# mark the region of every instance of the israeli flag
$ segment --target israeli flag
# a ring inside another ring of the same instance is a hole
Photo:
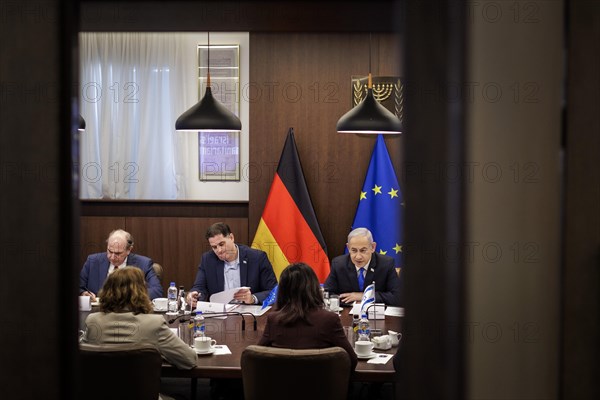
[[[275,285],[274,287],[268,295],[263,302],[261,309],[265,309],[266,307],[270,306],[275,302],[277,295],[278,285]]]
[[[367,314],[367,307],[375,302],[375,283],[373,282],[365,288],[362,299],[361,304],[360,311],[361,317],[363,314]]]

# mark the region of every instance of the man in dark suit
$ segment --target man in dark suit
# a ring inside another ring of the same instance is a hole
[[[98,253],[89,255],[80,273],[80,295],[91,296],[94,302],[96,295],[102,287],[106,279],[114,270],[128,266],[132,266],[141,269],[144,274],[150,299],[158,298],[163,296],[163,291],[159,280],[152,266],[153,262],[150,258],[132,253],[134,243],[132,235],[124,230],[119,229],[110,233],[107,242],[107,249],[106,253]]]
[[[209,227],[205,236],[213,250],[203,254],[198,270],[195,282],[188,295],[188,300],[194,308],[198,300],[209,301],[211,295],[228,289],[243,287],[249,287],[249,289],[240,289],[234,295],[234,300],[248,304],[261,304],[277,282],[272,266],[265,252],[242,245],[235,244],[234,236],[227,224],[221,222],[213,224]]]
[[[339,256],[333,259],[329,275],[324,285],[328,291],[339,295],[341,304],[349,305],[356,301],[361,302],[364,288],[375,281],[375,302],[393,306],[400,306],[401,284],[400,279],[396,271],[393,258],[385,255],[376,253],[376,244],[373,240],[371,232],[365,228],[355,228],[348,236],[347,246],[349,254]]]

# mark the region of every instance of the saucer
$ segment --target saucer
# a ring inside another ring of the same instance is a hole
[[[204,352],[197,350],[194,346],[194,351],[195,351],[197,355],[208,355],[212,354],[217,350],[213,347],[208,350],[209,351],[204,351]]]
[[[372,352],[368,355],[361,355],[357,354],[357,358],[360,360],[368,360],[374,358],[378,356],[378,354],[374,352]]]
[[[165,309],[159,308],[154,307],[154,312],[165,312],[167,311],[166,307]]]

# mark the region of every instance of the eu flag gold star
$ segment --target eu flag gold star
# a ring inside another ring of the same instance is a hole
[[[383,193],[381,191],[382,186],[377,186],[375,183],[374,188],[370,189],[374,192],[375,195]]]
[[[398,197],[398,193],[397,195],[398,190],[396,190],[392,188],[391,188],[390,192],[387,193],[391,196],[391,199],[395,197]]]
[[[362,200],[367,198],[366,196],[367,192],[363,192],[361,191],[360,195],[360,199],[358,200]]]
[[[402,246],[397,243],[396,242],[396,246],[392,248],[395,250],[396,254],[399,254],[397,253],[402,252]]]
[[[380,249],[379,254],[386,255],[387,251],[385,251],[382,249]]]

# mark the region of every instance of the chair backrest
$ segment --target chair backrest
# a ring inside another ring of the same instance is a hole
[[[162,358],[156,347],[150,344],[142,343],[105,344],[100,345],[80,343],[80,353],[82,370],[78,398],[89,400],[109,399],[114,400],[146,400],[159,398],[160,379],[162,363]]]
[[[345,400],[347,396],[351,370],[350,358],[346,351],[339,347],[299,350],[251,345],[244,350],[241,357],[241,363],[245,400],[251,400],[258,399],[262,400],[279,399],[293,400],[298,399],[306,400],[312,398],[334,400],[338,399]]]
[[[153,263],[152,267],[160,283],[162,284],[162,282],[163,268],[161,264],[157,263]]]

